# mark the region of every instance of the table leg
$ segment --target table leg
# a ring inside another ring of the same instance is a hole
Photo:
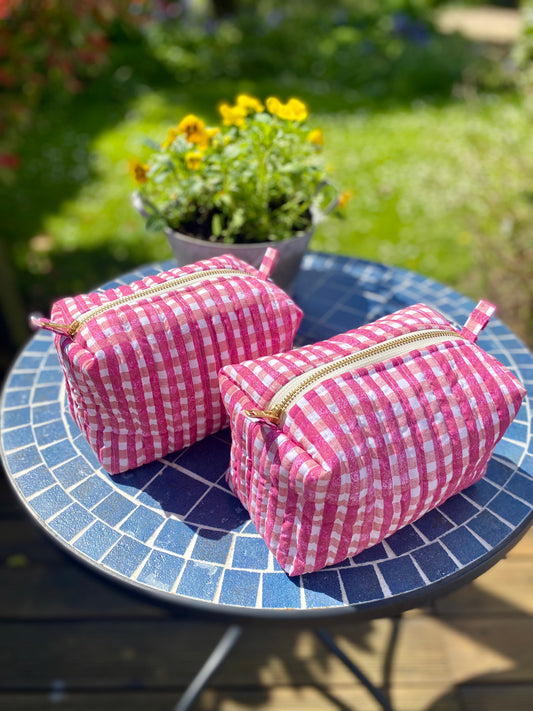
[[[361,669],[350,660],[345,653],[341,650],[333,639],[329,632],[322,628],[318,628],[314,631],[324,645],[343,662],[348,669],[354,674],[363,685],[374,697],[385,711],[393,711],[390,701],[368,678]],[[400,617],[396,617],[392,619],[393,627],[384,663],[384,686],[388,689],[390,685],[390,676],[394,651],[398,635]]]
[[[242,627],[239,625],[231,625],[226,630],[221,638],[200,670],[189,685],[185,691],[177,705],[175,706],[174,711],[187,711],[191,706],[205,687],[211,678],[226,658],[240,637],[242,632]]]

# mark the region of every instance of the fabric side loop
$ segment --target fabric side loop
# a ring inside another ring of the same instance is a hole
[[[460,333],[466,339],[475,344],[479,335],[490,321],[490,319],[496,310],[496,306],[489,302],[481,299],[470,315]]]
[[[270,277],[277,263],[279,256],[279,251],[272,247],[268,247],[266,250],[260,266],[258,270],[266,279]]]

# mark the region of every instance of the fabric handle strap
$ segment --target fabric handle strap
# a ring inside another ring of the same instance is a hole
[[[267,279],[272,273],[277,263],[279,256],[279,251],[272,247],[268,247],[266,250],[261,263],[258,269],[260,273]]]
[[[468,340],[473,343],[475,343],[479,335],[489,322],[496,310],[496,306],[485,300],[480,300],[479,302],[470,315],[460,333]]]

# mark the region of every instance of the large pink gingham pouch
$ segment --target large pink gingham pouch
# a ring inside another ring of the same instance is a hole
[[[127,285],[63,299],[53,305],[50,321],[38,319],[34,325],[56,331],[55,343],[65,378],[70,411],[104,468],[112,474],[146,463],[191,444],[227,425],[228,418],[221,401],[217,373],[222,366],[292,348],[293,340],[302,314],[291,298],[268,278],[277,258],[277,250],[268,249],[259,270],[233,256],[226,255],[152,275]]]
[[[517,413],[526,391],[506,367],[474,343],[495,309],[490,303],[480,302],[461,331],[434,310],[420,303],[328,340],[284,353],[223,368],[219,376],[224,403],[230,415],[233,440],[228,480],[282,568],[290,575],[307,573],[344,560],[375,544],[482,477],[495,446]]]

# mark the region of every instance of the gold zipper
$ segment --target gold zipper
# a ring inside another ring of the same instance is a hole
[[[324,365],[316,366],[310,371],[294,377],[276,393],[265,410],[255,409],[245,411],[246,415],[253,418],[264,419],[274,424],[280,425],[283,416],[296,400],[315,387],[321,380],[350,371],[355,366],[359,368],[366,367],[393,357],[403,355],[411,351],[417,343],[422,343],[426,346],[440,343],[452,338],[465,339],[460,333],[454,330],[436,329],[429,329],[392,338],[382,343],[374,345],[352,354],[338,358]]]
[[[93,308],[80,316],[69,324],[60,323],[49,321],[41,321],[41,326],[50,328],[64,333],[73,338],[77,333],[81,327],[91,319],[106,311],[130,302],[156,294],[171,290],[178,287],[199,279],[204,280],[220,276],[250,276],[249,273],[241,270],[229,268],[219,268],[217,269],[207,270],[191,273],[128,295],[123,296],[109,302]]]

